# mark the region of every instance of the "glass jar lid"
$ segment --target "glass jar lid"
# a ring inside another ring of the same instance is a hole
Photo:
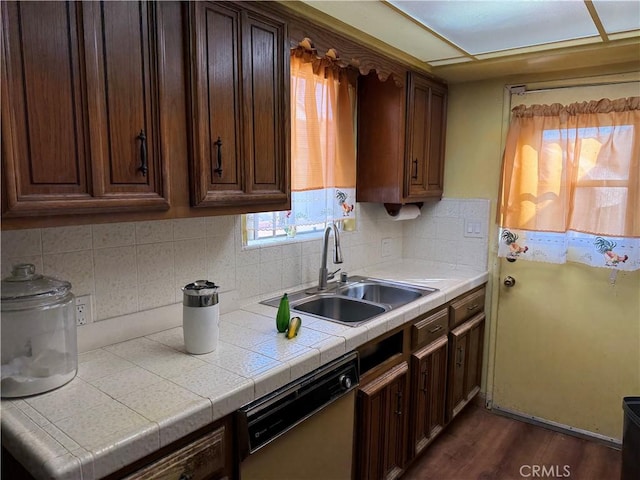
[[[14,265],[10,276],[2,280],[1,287],[1,297],[3,308],[6,302],[36,301],[40,299],[44,304],[64,296],[68,294],[71,288],[71,284],[67,281],[59,280],[55,278],[37,274],[34,264],[25,263]]]

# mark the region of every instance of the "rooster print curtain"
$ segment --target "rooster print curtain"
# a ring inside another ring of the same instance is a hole
[[[640,269],[640,239],[620,237],[607,237],[571,231],[564,233],[536,232],[521,230],[501,228],[498,255],[512,262],[518,260],[532,261],[561,264],[568,261],[581,263],[596,267],[602,267],[628,271]]]
[[[500,227],[498,255],[510,261],[527,260],[555,263],[578,262],[594,266],[625,270],[640,270],[640,96],[612,100],[604,99],[567,105],[521,105],[514,108],[505,146],[497,222]]]

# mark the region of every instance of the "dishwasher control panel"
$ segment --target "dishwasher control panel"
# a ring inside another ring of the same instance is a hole
[[[357,387],[359,383],[358,356],[356,352],[352,352],[314,371],[262,398],[250,403],[237,411],[239,431],[240,450],[242,459],[267,444],[320,410],[325,406]]]

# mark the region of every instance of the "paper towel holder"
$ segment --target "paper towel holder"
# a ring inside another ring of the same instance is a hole
[[[389,203],[384,203],[384,206],[388,214],[393,217],[397,216],[399,214],[401,207],[405,204]],[[414,203],[420,210],[423,206],[423,202],[418,202]]]

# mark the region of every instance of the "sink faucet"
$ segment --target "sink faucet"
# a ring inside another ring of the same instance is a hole
[[[329,274],[327,268],[327,255],[329,236],[331,230],[333,230],[334,238],[334,257],[333,262],[336,264],[340,264],[343,262],[340,244],[340,238],[337,226],[333,223],[325,229],[324,236],[324,240],[321,266],[319,272],[319,278],[317,290],[327,290],[327,281],[333,278],[333,277],[337,271]]]

